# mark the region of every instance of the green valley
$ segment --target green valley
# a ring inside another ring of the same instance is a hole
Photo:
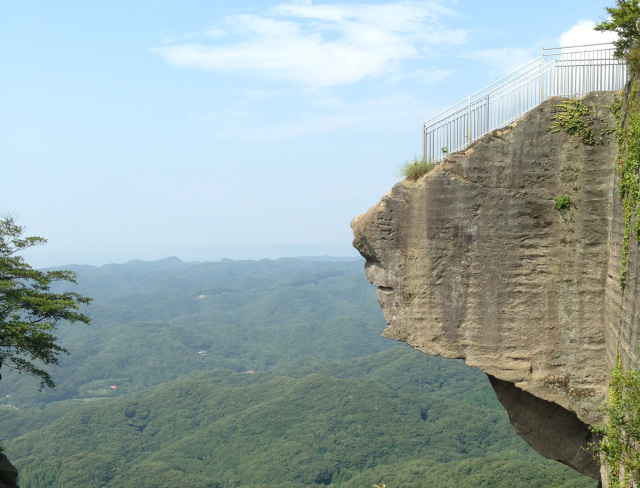
[[[375,289],[364,280],[361,260],[296,259],[186,263],[173,258],[155,262],[138,262],[100,267],[69,267],[78,273],[78,291],[96,299],[84,312],[93,317],[90,327],[60,327],[60,343],[71,352],[52,373],[58,387],[40,393],[33,379],[6,373],[1,382],[0,428],[4,451],[20,471],[21,488],[72,487],[190,487],[364,487],[385,483],[387,487],[596,487],[594,481],[535,453],[517,436],[483,373],[455,360],[432,357],[380,337],[385,324],[375,298]]]

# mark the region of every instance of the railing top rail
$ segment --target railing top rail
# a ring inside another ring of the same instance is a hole
[[[452,106],[428,119],[424,123],[424,125],[429,124],[428,123],[453,109],[459,105],[467,103],[469,99],[474,97],[479,94],[495,86],[508,78],[510,78],[520,71],[532,65],[537,68],[534,64],[540,62],[542,56],[538,56],[537,58],[533,60],[522,66],[512,73],[509,73],[508,75],[501,78],[497,81],[486,86],[481,90],[474,93],[454,104]]]
[[[548,48],[542,48],[542,52],[551,51],[556,51],[556,50],[560,51],[570,49],[587,48],[597,46],[611,46],[611,49],[616,49],[612,42],[606,42],[604,43],[600,43],[581,45],[567,46]]]
[[[517,78],[517,74],[522,71],[525,71],[525,68],[529,68],[530,66],[535,67],[535,64],[539,62],[542,56],[540,56],[522,66],[513,72],[503,77],[495,82],[476,92],[470,95],[472,98],[480,93],[484,92],[505,80],[512,77]]]
[[[445,110],[437,114],[424,122],[424,126],[446,113],[452,110],[459,105],[468,103],[469,98],[473,99],[475,97],[480,94],[488,91],[492,88],[497,87],[502,82],[508,79],[515,80],[519,77],[527,75],[531,71],[540,69],[538,68],[543,56],[540,56],[522,66],[515,71],[507,75],[493,83],[472,94]]]
[[[540,68],[544,69],[547,65],[544,64],[544,58],[550,56],[561,55],[565,50],[572,49],[585,48],[597,46],[612,46],[608,49],[593,50],[592,52],[614,50],[613,43],[600,43],[584,45],[570,46],[566,46],[542,49],[542,55],[525,64],[519,68],[480,90],[463,99],[459,102],[444,110],[423,122],[423,126],[432,123],[445,114],[453,110],[460,105],[467,104],[469,100],[481,94],[486,92],[500,84],[506,80],[515,80],[519,77],[527,74],[530,71]],[[546,51],[558,51],[558,53],[549,54],[545,54]],[[589,52],[586,48],[584,52]],[[549,64],[555,61],[551,61]]]

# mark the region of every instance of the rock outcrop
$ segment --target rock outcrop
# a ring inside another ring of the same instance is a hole
[[[0,453],[0,488],[18,488],[17,481],[18,474],[18,470],[10,463],[6,455]]]
[[[601,92],[589,94],[583,102],[597,112],[591,123],[598,144],[590,145],[562,131],[550,132],[553,114],[561,111],[558,99],[547,101],[510,126],[487,135],[464,152],[453,154],[417,181],[401,181],[377,205],[353,221],[354,245],[366,259],[365,271],[370,282],[378,287],[378,298],[389,326],[382,335],[404,342],[428,354],[464,359],[468,364],[485,371],[519,434],[540,453],[599,480],[601,470],[588,451],[589,426],[601,421],[599,407],[606,398],[609,374],[619,341],[626,363],[637,364],[637,302],[634,298],[640,268],[629,267],[624,301],[620,289],[621,249],[625,224],[617,191],[615,121],[608,108],[621,93]],[[566,195],[571,199],[570,209],[555,210],[555,198]],[[635,245],[628,262],[639,263]]]

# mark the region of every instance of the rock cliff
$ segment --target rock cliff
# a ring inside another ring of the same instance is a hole
[[[365,271],[370,282],[378,287],[378,298],[388,325],[383,336],[404,342],[428,354],[464,359],[468,364],[486,372],[497,395],[508,412],[517,432],[538,452],[599,480],[600,468],[586,448],[590,426],[601,421],[599,408],[607,396],[608,378],[619,343],[626,364],[637,364],[638,344],[638,247],[631,246],[624,299],[620,285],[624,217],[617,191],[615,120],[608,108],[621,93],[600,92],[589,94],[582,102],[593,111],[588,121],[598,143],[591,145],[562,131],[550,131],[554,115],[561,111],[559,99],[549,100],[509,127],[491,133],[461,153],[452,154],[417,181],[401,181],[373,208],[353,220],[354,245],[366,259]],[[570,197],[571,208],[556,211],[555,199],[565,195]]]
[[[0,453],[0,488],[18,488],[16,481],[18,476],[18,472],[16,468],[10,463],[6,455]]]

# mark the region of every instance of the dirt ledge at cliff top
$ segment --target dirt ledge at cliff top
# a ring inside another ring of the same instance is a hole
[[[559,99],[548,100],[515,124],[489,134],[464,152],[453,154],[417,182],[401,181],[378,204],[352,221],[354,245],[367,260],[365,268],[369,281],[378,287],[378,298],[388,324],[383,336],[404,342],[428,354],[462,359],[496,379],[492,383],[518,431],[541,454],[569,465],[594,478],[599,478],[599,468],[590,454],[584,452],[589,426],[601,421],[598,408],[606,397],[610,364],[615,351],[620,312],[620,246],[622,242],[615,165],[617,150],[615,135],[606,130],[615,128],[615,121],[608,108],[620,93],[600,92],[585,96],[584,104],[594,107],[600,117],[592,126],[599,144],[590,146],[563,132],[549,132],[553,114],[559,111]],[[543,426],[546,417],[566,418],[561,423],[574,422],[571,440],[555,427]],[[570,210],[556,211],[555,198],[568,194],[572,203]],[[537,408],[531,398],[543,400]]]

